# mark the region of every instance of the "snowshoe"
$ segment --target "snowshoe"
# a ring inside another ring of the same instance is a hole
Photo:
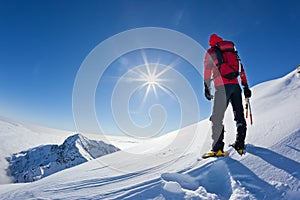
[[[216,152],[212,150],[212,151],[206,153],[202,155],[202,158],[205,159],[211,157],[222,157],[226,156],[226,152],[225,152],[221,150],[219,150]]]
[[[230,146],[234,148],[237,152],[237,153],[241,155],[245,154],[245,145],[244,144],[240,144],[236,142],[236,143],[229,145]]]

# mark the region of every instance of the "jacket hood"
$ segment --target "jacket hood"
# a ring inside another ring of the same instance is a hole
[[[209,41],[209,45],[212,47],[216,45],[218,42],[223,41],[223,39],[216,34],[212,34],[210,37]]]

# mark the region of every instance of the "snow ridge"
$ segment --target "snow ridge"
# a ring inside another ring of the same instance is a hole
[[[9,163],[9,166],[7,170],[8,175],[12,176],[16,183],[26,182],[30,182],[35,181],[67,168],[75,166],[85,162],[114,152],[119,151],[119,149],[113,146],[100,141],[89,140],[89,139],[80,134],[76,134],[67,138],[62,145],[44,145],[14,154],[10,157],[6,158]]]

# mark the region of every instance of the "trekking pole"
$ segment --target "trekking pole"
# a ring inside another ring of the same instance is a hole
[[[249,104],[249,100],[247,97],[245,100],[245,106],[246,114],[246,118],[248,118],[248,110]]]
[[[249,110],[250,122],[251,126],[253,124],[252,115],[251,107],[249,98],[248,100]]]
[[[250,124],[252,125],[253,124],[252,113],[251,107],[250,104],[250,100],[251,99],[247,98],[244,100],[246,101],[245,105],[246,113],[246,118],[248,118],[248,113],[250,117]]]

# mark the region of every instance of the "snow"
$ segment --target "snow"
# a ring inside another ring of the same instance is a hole
[[[210,149],[210,122],[206,120],[160,137],[149,140],[142,140],[118,137],[110,137],[109,141],[123,150],[94,159],[77,166],[69,168],[31,183],[7,184],[0,185],[0,199],[154,199],[299,199],[300,193],[300,110],[299,106],[300,92],[300,80],[296,69],[284,77],[260,84],[252,88],[253,94],[251,101],[253,112],[253,126],[248,125],[247,146],[247,152],[242,157],[230,148],[226,149],[229,156],[222,158],[199,159],[202,153]],[[0,146],[1,156],[14,153],[40,145],[45,145],[52,141],[58,142],[67,135],[60,133],[46,134],[41,127],[39,132],[30,131],[25,125],[2,120],[0,122],[1,140],[5,147]],[[232,143],[235,137],[235,128],[230,107],[225,116],[225,145]],[[19,157],[24,156],[25,152],[15,155]],[[22,141],[29,141],[24,145]]]
[[[9,156],[13,153],[19,152],[23,150],[35,147],[43,144],[44,145],[52,143],[61,143],[67,135],[71,134],[60,130],[61,134],[51,134],[51,132],[55,132],[54,130],[50,131],[45,128],[43,128],[50,132],[43,132],[42,129],[40,133],[32,130],[24,125],[4,118],[0,118],[0,139],[1,143],[0,148],[0,183],[7,183],[11,181],[6,175],[5,169],[9,166],[5,158]]]
[[[90,140],[80,134],[75,134],[67,138],[62,145],[44,145],[18,153],[13,154],[12,156],[7,158],[8,163],[9,161],[9,166],[7,170],[9,174],[13,177],[14,181],[18,183],[35,181],[67,168],[69,168],[99,157],[118,151],[119,149],[111,145],[105,143],[101,141]]]

